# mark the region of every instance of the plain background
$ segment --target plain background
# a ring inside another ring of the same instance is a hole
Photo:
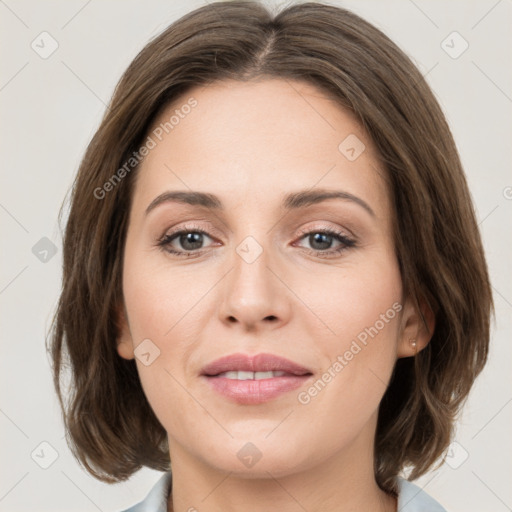
[[[121,0],[26,1],[0,0],[1,68],[0,82],[1,128],[1,161],[0,216],[2,233],[0,279],[1,334],[0,391],[0,511],[119,511],[142,499],[161,473],[144,469],[122,484],[108,485],[89,476],[74,459],[66,443],[44,342],[61,286],[61,238],[56,218],[87,144],[97,127],[116,83],[134,56],[149,40],[182,15],[205,4],[201,1]],[[474,388],[457,429],[457,442],[448,453],[447,464],[417,481],[451,512],[512,511],[512,462],[510,428],[512,421],[511,351],[512,283],[511,275],[512,181],[511,169],[512,71],[512,1],[359,0],[329,3],[350,8],[383,30],[410,56],[426,76],[444,110],[455,137],[469,181],[486,250],[494,292],[496,313],[490,361]],[[31,46],[32,42],[51,50],[51,40],[39,34],[47,31],[58,44],[57,50],[45,60]],[[470,46],[457,58],[452,58],[466,46]],[[52,257],[52,243],[57,249]]]

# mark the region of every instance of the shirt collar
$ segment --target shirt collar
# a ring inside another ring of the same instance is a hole
[[[398,501],[397,512],[447,512],[442,506],[418,486],[402,478],[397,478],[398,490]],[[156,483],[143,501],[124,512],[167,512],[167,504],[169,495],[172,488],[172,473],[169,471],[164,473]]]

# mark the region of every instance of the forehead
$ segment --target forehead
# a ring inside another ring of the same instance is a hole
[[[144,160],[139,170],[135,201],[147,204],[165,189],[189,189],[207,191],[233,201],[238,197],[244,202],[277,200],[287,191],[317,186],[349,189],[373,203],[376,209],[387,207],[384,177],[372,142],[353,114],[324,92],[305,82],[274,79],[253,82],[224,81],[193,88],[165,108],[154,122],[149,134],[156,143]]]

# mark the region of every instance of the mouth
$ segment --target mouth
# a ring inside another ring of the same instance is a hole
[[[236,353],[218,359],[206,365],[202,370],[201,374],[209,377],[213,377],[222,375],[228,378],[242,380],[254,379],[258,380],[262,379],[287,375],[301,376],[312,373],[309,369],[283,357],[271,354],[262,353],[252,356],[241,353]]]
[[[214,361],[203,368],[201,377],[207,381],[211,388],[224,397],[238,404],[255,405],[270,401],[282,394],[298,388],[311,378],[313,374],[309,369],[287,359],[270,354],[259,354],[252,356],[240,353],[224,357]]]
[[[294,375],[283,371],[259,371],[255,372],[247,371],[228,371],[215,375],[209,375],[210,377],[225,378],[232,380],[260,380],[292,375]]]

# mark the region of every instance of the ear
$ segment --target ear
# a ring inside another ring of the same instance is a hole
[[[419,301],[419,311],[411,299],[406,300],[402,316],[401,330],[399,335],[397,357],[401,358],[414,356],[426,347],[430,341],[435,328],[435,313],[425,299],[421,298]]]
[[[117,351],[120,356],[125,359],[134,359],[134,352],[133,341],[129,327],[127,317],[127,313],[124,304],[117,309],[116,320],[116,324],[118,328]]]

